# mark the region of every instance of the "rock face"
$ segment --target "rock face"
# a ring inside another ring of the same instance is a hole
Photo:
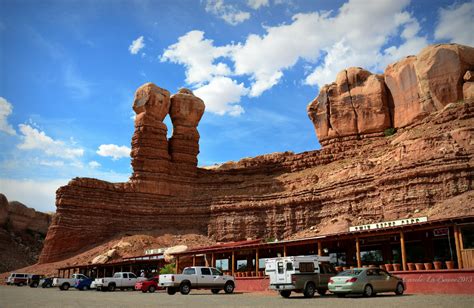
[[[315,126],[318,138],[321,143],[331,139],[352,136],[358,137],[369,134],[382,132],[391,126],[390,116],[387,96],[384,82],[382,76],[374,75],[367,71],[361,68],[351,68],[342,71],[337,75],[336,82],[322,87],[319,95],[308,107],[308,113]]]
[[[350,68],[338,74],[335,83],[324,87],[307,109],[324,149],[297,154],[288,152],[270,154],[227,163],[214,168],[196,168],[199,136],[197,126],[204,108],[201,101],[185,89],[169,98],[167,91],[150,84],[138,89],[134,105],[137,115],[132,150],[134,173],[128,183],[109,183],[95,179],[77,178],[57,191],[57,213],[49,230],[40,261],[44,263],[63,259],[85,249],[106,241],[116,234],[162,230],[189,230],[212,237],[216,241],[242,240],[249,238],[286,238],[306,229],[318,230],[319,234],[344,231],[351,225],[409,217],[416,212],[434,219],[474,214],[474,195],[472,181],[474,173],[474,102],[470,100],[449,103],[432,101],[433,113],[418,114],[427,110],[420,107],[420,86],[413,87],[411,78],[420,82],[420,76],[410,71],[417,68],[416,58],[409,58],[391,68],[392,87],[402,87],[398,93],[391,91],[384,76],[376,75],[360,68]],[[166,140],[166,128],[161,123],[166,114],[170,115],[174,126],[171,140]],[[414,115],[410,121],[400,120],[404,125],[398,126],[393,123],[397,112]],[[383,132],[394,126],[399,129],[394,136],[385,137]],[[428,79],[423,87],[432,91],[433,84]],[[423,63],[437,62],[437,56],[432,60],[423,56]],[[444,98],[437,92],[438,101]],[[407,106],[403,112],[398,106]]]
[[[39,212],[27,207],[21,203],[16,201],[8,202],[7,198],[2,194],[0,194],[0,272],[4,272],[10,270],[35,263],[38,259],[48,228],[51,222],[51,215]]]

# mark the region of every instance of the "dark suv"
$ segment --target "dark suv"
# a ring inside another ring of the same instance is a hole
[[[28,285],[33,288],[37,288],[39,285],[41,279],[44,279],[45,276],[43,275],[39,275],[33,274],[35,275],[31,275],[31,276],[28,280]]]

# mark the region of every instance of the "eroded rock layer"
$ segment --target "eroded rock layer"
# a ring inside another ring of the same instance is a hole
[[[57,191],[57,212],[49,231],[40,262],[60,260],[121,233],[163,229],[190,230],[209,236],[218,241],[239,240],[249,238],[287,238],[311,228],[318,234],[346,231],[350,225],[422,215],[432,219],[474,214],[473,174],[474,134],[474,103],[472,99],[462,100],[464,83],[470,82],[469,75],[456,81],[457,102],[443,102],[451,99],[453,91],[447,91],[446,98],[432,98],[434,109],[420,108],[421,93],[435,91],[432,84],[441,84],[441,79],[424,81],[425,92],[420,91],[422,77],[416,73],[417,59],[407,58],[392,70],[393,87],[401,87],[400,92],[392,92],[387,83],[387,76],[375,75],[360,68],[350,68],[340,73],[333,84],[323,87],[318,97],[307,108],[324,149],[297,154],[289,152],[270,154],[228,163],[212,168],[196,168],[196,157],[199,151],[197,126],[204,109],[203,102],[186,89],[170,97],[166,91],[151,84],[144,85],[137,91],[134,108],[137,113],[132,150],[134,173],[129,182],[114,184],[92,179],[75,179]],[[384,136],[384,131],[394,127],[395,112],[410,115],[392,136]],[[436,62],[445,47],[433,46],[438,52],[424,52],[433,58],[423,56],[423,63]],[[168,113],[173,123],[173,137],[166,140],[167,129],[162,122]],[[451,76],[464,75],[474,67],[463,66]],[[466,50],[471,47],[453,48],[448,45],[447,50]],[[445,82],[454,82],[454,77],[448,77]],[[459,58],[466,59],[461,51]]]

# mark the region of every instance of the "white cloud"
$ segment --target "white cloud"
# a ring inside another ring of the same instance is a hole
[[[142,49],[145,47],[144,38],[144,36],[141,36],[136,39],[136,41],[135,39],[129,47],[129,50],[131,54],[136,54]]]
[[[186,82],[189,84],[195,84],[199,85],[210,80],[215,76],[220,76],[232,73],[229,68],[225,63],[221,62],[214,64],[215,59],[228,55],[232,48],[231,46],[218,47],[214,47],[212,40],[204,39],[204,32],[200,31],[191,31],[178,39],[178,42],[170,46],[166,49],[161,57],[161,61],[168,61],[186,66]]]
[[[229,24],[234,26],[247,20],[250,18],[250,13],[240,10],[234,5],[225,3],[224,0],[207,0],[205,10],[210,13],[217,17],[222,19]]]
[[[12,126],[8,123],[8,118],[11,113],[12,113],[13,107],[5,98],[1,97],[0,98],[0,131],[1,131],[10,135],[15,135],[16,133]]]
[[[121,158],[128,157],[130,156],[130,152],[131,150],[129,147],[125,146],[120,146],[113,144],[101,144],[96,152],[96,153],[101,156],[106,157],[112,157],[113,160],[117,160]]]
[[[186,68],[186,82],[195,88],[202,88],[201,93],[216,93],[215,87],[216,81],[210,86],[213,80],[226,81],[226,85],[236,90],[235,76],[246,78],[249,85],[242,84],[237,93],[251,97],[257,97],[280,82],[286,71],[301,61],[314,65],[307,72],[305,84],[321,86],[333,81],[340,70],[352,66],[359,66],[375,72],[381,72],[389,62],[396,61],[404,56],[417,53],[428,43],[426,38],[419,35],[420,25],[414,16],[404,9],[409,5],[409,0],[392,1],[386,0],[350,0],[335,11],[327,11],[295,14],[290,23],[265,28],[265,33],[261,35],[250,34],[244,42],[215,46],[212,40],[205,38],[202,31],[192,31],[179,38],[177,43],[168,47],[163,54],[160,60],[183,64]],[[228,95],[235,100],[227,104],[222,96],[214,100],[213,107],[207,110],[219,114],[229,113],[229,106],[236,101],[234,95]],[[222,1],[213,1],[218,6],[224,5]],[[391,41],[402,42],[397,44],[387,45]],[[207,95],[216,98],[217,95]]]
[[[92,167],[90,168],[94,169],[98,168],[102,165],[96,161],[91,161],[88,163],[89,167]]]
[[[194,89],[194,94],[204,100],[206,106],[206,110],[221,115],[228,113],[233,116],[237,116],[243,113],[244,109],[238,104],[242,96],[246,94],[248,90],[242,83],[238,84],[233,80],[227,77],[216,77],[207,84],[195,90]]]
[[[269,6],[269,0],[248,0],[247,3],[248,6],[255,10],[259,9],[261,7],[265,6]]]
[[[474,2],[468,2],[466,3],[457,5],[453,5],[446,8],[441,8],[439,11],[439,22],[435,30],[434,37],[438,40],[448,40],[455,43],[463,44],[473,46],[474,44],[474,22]]]
[[[73,160],[83,156],[84,152],[84,149],[76,147],[69,146],[64,142],[59,140],[55,140],[45,134],[45,132],[41,131],[26,124],[20,124],[19,129],[22,135],[21,136],[22,142],[17,147],[22,150],[38,150],[47,155],[61,158]]]
[[[16,179],[12,179],[0,178],[1,193],[5,194],[9,201],[18,201],[37,210],[45,212],[51,212],[55,211],[56,190],[61,186],[67,185],[69,179],[43,180],[38,180],[24,179],[20,180]]]

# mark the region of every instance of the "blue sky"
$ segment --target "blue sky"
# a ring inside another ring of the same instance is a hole
[[[106,1],[41,1],[1,0],[0,5],[0,191],[11,200],[18,200],[39,210],[54,211],[55,190],[75,176],[94,177],[111,181],[126,181],[131,173],[129,151],[133,127],[133,114],[131,106],[135,89],[146,82],[152,82],[174,93],[181,87],[189,88],[206,102],[206,111],[198,128],[201,135],[199,165],[209,165],[274,152],[288,151],[301,152],[320,148],[312,124],[306,114],[306,105],[317,95],[319,86],[334,80],[338,71],[348,66],[360,66],[381,74],[386,65],[408,55],[417,53],[429,43],[455,42],[474,46],[474,3],[470,1],[374,1],[364,0],[338,1],[296,0]]]

